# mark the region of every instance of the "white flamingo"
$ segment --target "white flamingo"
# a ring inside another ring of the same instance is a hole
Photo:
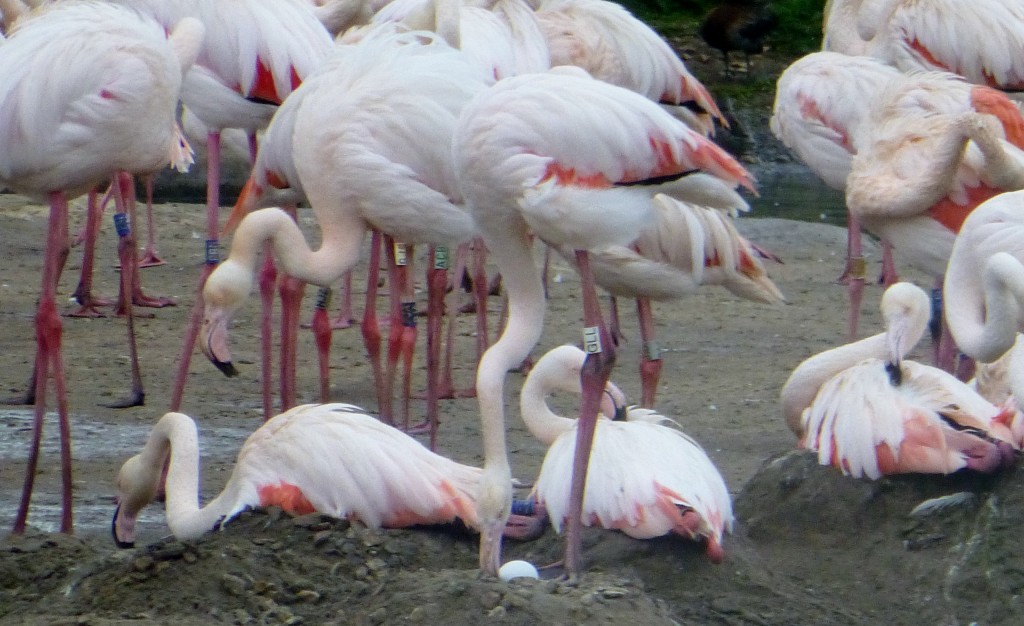
[[[599,416],[595,430],[591,458],[593,471],[589,472],[582,510],[582,525],[616,529],[634,538],[645,539],[673,533],[705,543],[708,557],[716,563],[723,560],[722,535],[732,529],[733,519],[731,501],[724,479],[698,443],[677,428],[667,425],[675,421],[648,409],[618,406],[614,420],[604,415]],[[587,354],[575,346],[563,345],[548,352],[535,363],[523,385],[520,397],[521,415],[532,434],[549,447],[531,496],[544,506],[557,532],[562,529],[567,515],[578,421],[555,414],[547,404],[547,396],[556,390],[580,394],[580,374]],[[608,397],[622,395],[610,382]]]
[[[479,364],[476,383],[485,447],[484,488],[478,503],[481,528],[481,569],[494,575],[500,562],[500,533],[510,509],[511,494],[506,485],[510,474],[504,436],[504,378],[527,356],[542,332],[545,307],[542,284],[531,253],[530,232],[550,245],[567,245],[577,251],[584,294],[584,321],[593,358],[585,365],[578,456],[576,464],[567,538],[566,568],[572,576],[580,572],[579,516],[587,457],[598,405],[614,359],[611,340],[602,323],[593,280],[585,250],[633,241],[653,217],[652,196],[671,187],[672,181],[694,170],[706,170],[735,185],[753,186],[749,175],[732,157],[641,95],[592,78],[577,68],[562,68],[546,73],[523,75],[501,81],[468,104],[456,129],[454,153],[463,194],[506,285],[510,313],[502,336],[487,350]]]

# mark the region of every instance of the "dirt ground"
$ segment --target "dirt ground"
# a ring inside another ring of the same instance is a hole
[[[0,539],[0,622],[44,624],[196,623],[329,623],[350,624],[453,623],[712,623],[735,624],[1017,623],[1024,562],[1010,550],[1013,521],[1024,506],[1018,471],[998,478],[896,478],[874,482],[850,480],[798,453],[777,404],[778,391],[788,374],[804,357],[838,343],[845,327],[844,290],[835,284],[846,233],[836,226],[750,217],[739,219],[741,231],[785,260],[769,269],[788,302],[775,308],[741,301],[719,288],[707,288],[685,301],[655,305],[665,366],[657,407],[703,444],[731,487],[738,518],[734,534],[725,538],[726,561],[714,566],[695,546],[673,538],[639,542],[615,532],[592,530],[586,536],[587,575],[574,587],[553,579],[506,584],[477,577],[474,536],[434,530],[370,531],[315,516],[291,519],[273,511],[248,513],[222,531],[185,543],[163,538],[167,533],[160,504],[141,520],[140,548],[118,552],[108,537],[114,475],[168,405],[171,379],[202,256],[202,212],[197,205],[158,205],[158,250],[169,263],[142,271],[147,293],[174,296],[179,304],[137,321],[147,406],[117,411],[99,406],[124,394],[127,371],[124,320],[64,318],[66,363],[75,436],[76,536],[52,533],[59,487],[52,417],[27,535]],[[183,410],[198,419],[203,453],[203,492],[207,498],[221,489],[241,440],[259,424],[258,349],[254,301],[234,321],[233,346],[242,375],[228,380],[195,352]],[[19,196],[1,196],[0,391],[22,391],[33,355],[32,320],[47,213]],[[358,329],[337,331],[332,354],[332,398],[376,408]],[[2,411],[1,526],[9,527],[21,483],[29,437],[28,409]],[[578,341],[580,310],[573,271],[556,261],[546,326],[536,354],[561,343]],[[444,401],[439,451],[464,463],[481,464],[477,408],[473,399]],[[513,405],[509,414],[511,460],[517,477],[529,482],[537,472],[544,450],[527,435]],[[623,307],[626,342],[613,378],[635,399],[639,395],[637,333],[630,307]],[[560,556],[561,540],[550,530],[536,542],[506,543],[505,556],[549,564]],[[116,293],[113,228],[105,223],[96,276],[99,295]],[[311,332],[302,332],[299,365],[300,400],[316,400],[317,384]],[[927,497],[967,491],[961,505],[933,518],[908,518],[908,511]],[[459,318],[457,383],[471,381],[472,321]],[[878,287],[867,289],[863,329],[878,329]],[[75,248],[61,284],[61,296],[69,296],[77,281],[80,248]],[[301,215],[311,242],[317,239],[309,217]],[[522,375],[511,374],[508,389],[517,392]],[[502,304],[495,296],[489,306],[495,318]],[[306,297],[303,316],[308,320],[313,298]],[[356,271],[357,303],[364,283]],[[422,402],[413,403],[414,418],[422,414]]]
[[[585,535],[586,575],[574,586],[547,571],[540,581],[501,582],[477,576],[475,537],[450,530],[370,530],[314,515],[292,519],[275,510],[250,512],[197,542],[170,540],[160,504],[140,519],[139,548],[117,551],[109,536],[114,476],[121,462],[140,448],[151,425],[164,413],[203,254],[203,217],[199,206],[164,202],[157,207],[158,249],[168,264],[142,271],[147,293],[174,297],[179,304],[137,322],[147,406],[119,411],[102,407],[126,391],[128,366],[123,319],[64,318],[65,356],[74,429],[76,535],[55,534],[60,489],[54,417],[49,417],[29,529],[23,537],[6,535],[19,497],[30,435],[31,411],[0,406],[0,582],[0,624],[578,624],[1018,624],[1023,620],[1024,558],[1020,556],[1017,523],[1024,514],[1024,478],[1017,469],[998,476],[902,477],[871,481],[848,479],[797,451],[782,418],[777,395],[789,372],[805,357],[841,342],[846,323],[845,290],[833,282],[840,269],[846,231],[836,226],[750,216],[739,220],[740,231],[784,260],[768,269],[788,300],[773,308],[741,301],[719,288],[706,288],[687,300],[654,306],[665,366],[656,407],[704,445],[728,483],[738,519],[734,533],[725,538],[726,561],[714,566],[696,547],[675,538],[639,542],[614,531],[589,530]],[[202,451],[202,492],[207,500],[222,488],[242,439],[260,424],[258,306],[253,301],[234,319],[232,348],[242,375],[228,380],[195,352],[182,410],[198,420]],[[47,211],[17,196],[0,195],[0,396],[24,391],[34,354],[33,322]],[[764,191],[779,181],[765,162],[786,161],[784,151],[766,136],[767,109],[738,109],[723,101],[734,129],[719,140],[757,169]],[[335,333],[332,355],[332,398],[375,410],[371,376],[357,328]],[[580,308],[573,271],[556,263],[543,337],[534,355],[580,337]],[[471,465],[482,463],[476,400],[460,399],[443,402],[439,452]],[[514,474],[527,483],[536,475],[545,450],[526,433],[514,403],[509,403],[509,445]],[[623,305],[624,344],[613,378],[633,398],[639,398],[638,335],[631,306]],[[561,556],[562,540],[550,530],[534,542],[506,542],[504,556],[549,564]],[[713,92],[722,70],[717,54],[691,39],[672,41]],[[115,234],[105,219],[96,275],[97,294],[116,294]],[[300,401],[317,399],[316,360],[310,332],[302,332],[298,373]],[[465,316],[458,321],[456,384],[472,381],[473,321]],[[861,328],[868,334],[879,328],[879,287],[867,288]],[[909,514],[924,499],[952,494],[956,503],[929,517]],[[68,298],[77,283],[81,249],[74,249],[61,284],[61,297]],[[756,60],[754,75],[777,75],[789,59]],[[361,265],[356,274],[357,316],[364,287]],[[317,239],[309,214],[300,216],[312,244]],[[511,401],[523,377],[512,373],[508,386]],[[309,288],[302,317],[309,320],[314,292]],[[501,298],[491,298],[492,320],[501,309]],[[927,287],[931,282],[909,272],[905,277]],[[422,367],[417,367],[414,388],[422,388]],[[413,401],[413,419],[422,414],[422,402]],[[84,213],[74,210],[75,231]]]

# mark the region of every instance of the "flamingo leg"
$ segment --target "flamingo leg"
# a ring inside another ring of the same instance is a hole
[[[96,307],[112,305],[111,301],[93,297],[92,293],[93,279],[93,274],[95,263],[95,249],[100,227],[100,219],[103,211],[97,202],[97,195],[96,191],[90,191],[87,196],[87,214],[83,237],[84,241],[82,263],[79,282],[72,295],[81,306],[67,315],[71,317],[82,317],[95,318],[106,316]]]
[[[342,296],[337,315],[331,323],[332,329],[343,329],[348,328],[352,325],[354,318],[352,302],[352,270],[347,270],[342,277]]]
[[[584,342],[587,355],[581,373],[582,396],[575,449],[569,507],[567,513],[566,548],[564,562],[569,577],[574,580],[582,571],[582,523],[581,518],[584,493],[592,443],[602,396],[615,361],[615,348],[608,330],[602,319],[596,286],[589,262],[589,254],[579,249],[576,253],[582,289],[584,313]]]
[[[109,408],[126,408],[144,405],[145,397],[141,375],[137,345],[134,329],[134,311],[130,296],[133,289],[132,282],[138,278],[137,251],[136,240],[132,234],[134,194],[134,183],[131,175],[124,173],[115,175],[112,186],[116,186],[113,197],[116,205],[115,222],[119,239],[118,254],[122,268],[120,279],[120,309],[124,311],[127,329],[130,365],[130,390],[127,398],[103,405]]]
[[[642,389],[641,394],[641,406],[647,408],[653,408],[663,365],[660,350],[654,338],[654,327],[651,300],[647,298],[637,298],[637,308],[641,340],[641,354],[640,373]]]
[[[881,242],[882,252],[882,270],[879,279],[879,283],[886,287],[888,287],[899,281],[899,277],[895,267],[893,248],[892,244],[884,238]]]
[[[477,335],[476,339],[477,345],[477,362],[489,346],[487,316],[487,300],[488,294],[486,268],[486,247],[482,238],[474,238],[472,246],[473,256],[473,291],[476,308]]]
[[[37,468],[45,409],[45,387],[51,371],[54,376],[61,445],[62,506],[61,533],[71,533],[73,529],[70,430],[66,394],[66,383],[61,355],[62,322],[56,306],[56,292],[61,266],[68,249],[68,202],[62,191],[49,194],[50,210],[49,225],[42,277],[42,291],[37,309],[36,320],[37,350],[34,373],[35,398],[33,420],[33,433],[21,498],[12,530],[14,534],[24,534]]]
[[[272,387],[272,355],[273,333],[272,326],[274,291],[278,273],[273,258],[273,247],[272,242],[268,241],[263,243],[263,263],[257,277],[261,306],[260,328],[261,344],[261,392],[264,420],[269,420],[274,414]]]
[[[139,267],[142,268],[164,265],[166,262],[159,257],[155,249],[155,223],[153,205],[154,175],[150,174],[145,176],[144,181],[144,186],[146,197],[146,219],[147,223],[146,240],[146,244],[142,256],[139,261]]]
[[[279,282],[279,295],[282,303],[281,326],[281,363],[280,368],[281,390],[281,412],[285,411],[295,406],[297,402],[297,383],[296,379],[297,361],[297,342],[301,302],[304,294],[306,282],[285,274]]]
[[[445,297],[448,280],[449,250],[443,246],[431,247],[431,256],[432,262],[428,267],[426,275],[428,293],[426,350],[427,354],[426,377],[426,423],[430,437],[430,449],[434,451],[436,444],[436,437],[439,424],[439,384],[442,323],[445,312]]]
[[[220,131],[212,131],[208,134],[207,151],[208,156],[207,169],[207,238],[205,244],[205,263],[200,273],[194,304],[189,319],[173,383],[169,411],[180,411],[192,355],[202,322],[204,313],[203,288],[207,279],[219,262],[219,190],[220,168]]]
[[[848,212],[848,243],[847,266],[840,280],[845,280],[847,285],[849,306],[848,327],[848,341],[856,340],[861,303],[862,303],[866,271],[862,245],[862,231],[859,221],[853,214]]]
[[[330,387],[329,358],[333,332],[333,326],[327,311],[330,305],[331,288],[322,287],[319,291],[311,324],[318,353],[320,390],[320,402],[325,403],[330,402]]]
[[[392,424],[392,418],[390,400],[385,398],[384,389],[384,375],[381,360],[381,334],[376,310],[377,286],[380,270],[382,235],[374,229],[371,236],[370,255],[368,269],[366,293],[366,300],[361,327],[364,342],[371,365],[378,402],[378,411],[383,421],[388,424]]]

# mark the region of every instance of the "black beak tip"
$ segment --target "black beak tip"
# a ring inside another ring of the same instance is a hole
[[[111,530],[115,545],[120,549],[127,549],[134,548],[135,545],[133,541],[124,541],[120,540],[117,534],[117,520],[120,509],[120,505],[118,505],[114,513],[111,526]]]
[[[211,361],[226,377],[236,377],[239,373],[231,361],[220,361],[212,358]]]

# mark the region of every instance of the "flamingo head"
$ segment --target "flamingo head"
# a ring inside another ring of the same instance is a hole
[[[112,522],[112,532],[115,543],[119,548],[133,548],[135,539],[135,528],[138,512],[155,498],[160,479],[162,463],[154,468],[143,462],[139,454],[127,460],[121,468],[116,479],[117,505]]]
[[[510,470],[507,465],[499,467],[485,465],[481,478],[479,494],[476,505],[480,536],[480,545],[479,562],[482,573],[496,577],[501,564],[502,538],[505,532],[507,521],[511,514],[512,500],[512,482]]]
[[[200,333],[200,347],[209,360],[228,377],[234,376],[238,373],[231,360],[231,355],[228,346],[228,329],[231,318],[247,297],[254,279],[253,272],[245,268],[241,264],[228,259],[221,264],[209,277],[204,287],[203,294],[205,304],[203,324]]]

